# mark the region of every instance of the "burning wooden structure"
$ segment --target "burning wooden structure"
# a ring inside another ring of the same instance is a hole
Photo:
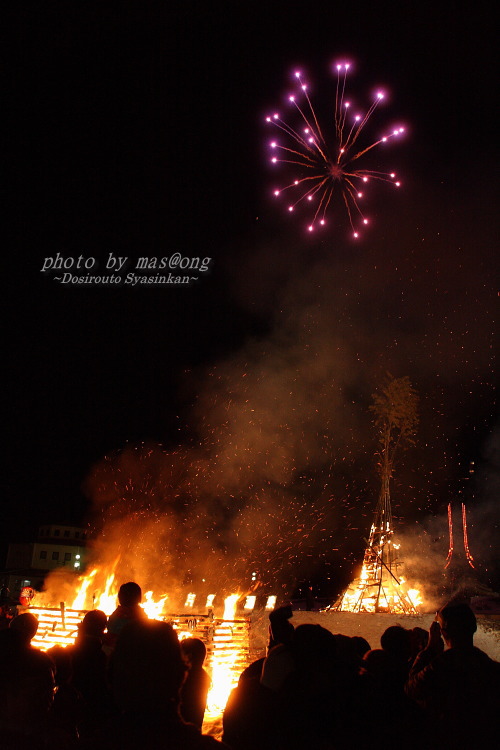
[[[196,601],[195,593],[188,594],[185,602],[186,612],[179,614],[165,612],[165,603],[168,597],[162,597],[155,601],[152,592],[147,592],[143,607],[150,618],[163,620],[172,624],[180,640],[189,637],[198,637],[205,643],[207,650],[205,666],[211,676],[211,687],[208,695],[205,722],[208,731],[219,723],[230,692],[236,685],[241,673],[257,656],[251,646],[251,614],[255,605],[256,596],[241,597],[235,593],[225,599],[224,611],[217,617],[210,606],[215,597],[211,594],[206,600],[206,611],[201,614],[192,609]],[[43,607],[29,604],[19,611],[27,611],[36,616],[39,622],[38,631],[31,644],[44,651],[57,645],[65,647],[73,643],[78,632],[78,626],[88,610],[74,606],[86,601],[81,592],[86,592],[94,574],[83,579],[72,606],[68,607],[61,601],[59,607]],[[106,593],[98,597],[92,596],[92,600],[96,608],[105,606],[109,614],[114,608],[113,582],[108,576]],[[266,609],[274,608],[276,596],[269,596]],[[235,615],[238,602],[242,605],[243,615],[239,617]]]
[[[418,615],[418,605],[421,601],[418,589],[407,589],[405,580],[401,574],[402,562],[398,557],[400,545],[395,542],[393,536],[393,524],[390,500],[388,491],[383,492],[378,503],[365,552],[360,576],[353,581],[339,598],[333,607],[336,611],[359,612],[389,612],[395,614]]]
[[[395,543],[390,493],[390,482],[392,478],[396,454],[400,446],[412,442],[418,422],[417,405],[417,395],[407,377],[395,379],[390,376],[381,393],[374,395],[374,402],[371,408],[375,415],[375,424],[378,432],[380,446],[378,467],[381,480],[380,492],[359,578],[355,579],[334,605],[334,610],[354,612],[386,612],[412,615],[417,614],[417,606],[421,601],[417,589],[408,590],[400,573],[402,563],[398,556],[399,544]]]
[[[239,659],[245,662],[248,649],[248,637],[250,625],[250,617],[228,620],[223,617],[217,618],[210,612],[206,614],[191,613],[177,614],[165,614],[161,619],[172,624],[180,639],[193,636],[201,639],[207,647],[207,660],[210,661],[214,652],[229,647],[237,646],[240,652]],[[21,611],[27,611],[36,616],[39,622],[38,631],[32,641],[33,646],[44,651],[49,649],[56,645],[64,647],[73,644],[77,634],[79,625],[88,610],[67,609],[62,601],[59,608],[49,608],[33,606],[19,609]]]

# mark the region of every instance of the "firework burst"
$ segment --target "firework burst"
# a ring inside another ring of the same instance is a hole
[[[384,98],[384,93],[379,90],[365,113],[353,113],[352,103],[346,99],[346,84],[350,63],[344,63],[335,65],[337,78],[335,95],[333,123],[322,128],[308,93],[308,86],[299,70],[295,72],[294,77],[298,88],[297,92],[288,97],[298,116],[298,126],[289,125],[277,112],[265,118],[266,122],[283,133],[281,140],[274,140],[270,142],[272,164],[290,165],[294,174],[290,182],[282,187],[274,189],[274,197],[280,197],[284,194],[294,196],[287,206],[288,211],[293,212],[300,203],[310,203],[312,211],[307,227],[311,233],[316,227],[326,225],[327,212],[336,198],[340,197],[346,209],[353,236],[358,237],[362,226],[369,223],[361,208],[364,192],[369,183],[376,181],[388,182],[397,188],[401,185],[394,172],[384,172],[362,167],[368,154],[391,139],[400,136],[405,129],[398,126],[372,140],[365,137],[365,129],[375,110]]]

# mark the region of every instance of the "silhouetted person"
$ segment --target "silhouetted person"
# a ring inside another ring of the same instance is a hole
[[[421,712],[404,693],[399,668],[395,670],[394,657],[390,650],[374,649],[365,653],[351,704],[343,716],[345,720],[342,724],[339,746],[346,750],[371,750],[374,746],[374,732],[383,738],[383,746],[389,750],[403,747],[407,750],[416,750],[422,747],[430,747],[422,742],[423,735]],[[397,644],[399,636],[403,642],[402,633],[389,633],[387,637],[391,645],[391,635]],[[381,726],[378,717],[382,716],[386,717]],[[387,639],[382,637],[383,642],[387,645]]]
[[[10,624],[10,628],[18,633],[20,638],[25,646],[30,646],[32,638],[36,635],[38,628],[38,620],[32,613],[23,613],[13,618]]]
[[[388,657],[386,676],[387,680],[391,679],[395,689],[403,690],[408,676],[409,668],[409,660],[411,652],[410,636],[409,631],[399,625],[387,627],[380,639],[381,647]]]
[[[410,657],[409,661],[411,667],[417,655],[427,646],[429,632],[419,627],[415,627],[409,631],[410,645]]]
[[[203,667],[206,655],[206,646],[199,638],[189,637],[180,642],[181,650],[186,659],[188,666],[188,673],[181,690],[181,714],[184,720],[195,725],[201,730],[206,706],[207,697],[210,685],[210,677]]]
[[[293,638],[294,626],[289,621],[293,616],[293,611],[291,605],[287,604],[277,608],[269,614],[269,619],[270,623],[269,630],[269,641],[268,650],[279,644],[289,645]]]
[[[294,627],[289,621],[293,615],[292,606],[286,605],[273,610],[269,615],[269,634],[268,657],[273,653],[266,675],[273,688],[261,680],[263,666],[267,659],[263,658],[256,660],[241,673],[237,686],[230,694],[223,716],[223,739],[235,750],[264,750],[275,748],[273,729],[277,714],[277,689],[281,688],[287,675],[294,669],[294,663],[289,648],[294,632]]]
[[[5,584],[1,586],[0,593],[0,606],[10,602],[10,591],[6,585]]]
[[[309,585],[306,589],[305,600],[306,598],[306,611],[313,611],[316,605],[316,602],[313,591],[313,587]]]
[[[388,669],[389,659],[387,652],[382,649],[372,649],[365,653],[362,663],[361,674],[369,674],[372,678],[383,679]]]
[[[104,612],[96,609],[87,613],[78,627],[78,635],[73,646],[66,649],[71,657],[72,671],[72,683],[82,696],[82,706],[79,727],[81,736],[88,736],[97,730],[110,715],[112,711],[112,701],[107,679],[107,658],[102,648],[104,633],[107,626],[107,618]]]
[[[230,694],[223,715],[223,740],[234,750],[275,750],[276,746],[274,739],[276,732],[275,724],[277,717],[278,693],[260,680],[263,666],[273,654],[284,651],[291,664],[289,672],[293,667],[293,661],[286,646],[279,644],[270,650],[266,659],[259,659],[244,670],[240,676],[237,687]],[[277,672],[276,679],[281,689],[284,681],[279,656],[272,661],[269,669],[273,676]]]
[[[108,620],[108,631],[110,634],[119,635],[124,626],[131,622],[145,620],[147,617],[144,611],[140,606],[142,595],[142,591],[139,585],[134,582],[129,582],[120,586],[118,597],[119,606],[115,610],[110,616]]]
[[[237,702],[232,694],[224,715],[224,738],[234,750],[297,750],[309,747],[324,750],[335,747],[333,743],[336,718],[334,676],[336,648],[335,636],[319,625],[302,625],[294,630],[293,638],[289,644],[280,644],[270,650],[264,662],[260,684],[253,681],[241,684],[242,692]]]
[[[46,747],[45,743],[50,737],[48,718],[54,695],[54,670],[53,663],[47,655],[30,646],[35,617],[30,614],[28,618],[21,614],[14,626],[0,632],[0,663],[2,667],[2,676],[0,680],[0,745],[3,750],[35,750]]]
[[[176,633],[170,624],[148,619],[129,623],[120,633],[112,659],[111,676],[113,697],[120,714],[109,722],[105,729],[80,745],[85,750],[137,750],[144,747],[153,750],[209,750],[224,746],[212,738],[201,735],[197,728],[184,722],[179,713],[179,695],[186,671]]]
[[[366,639],[360,636],[352,636],[351,640],[354,651],[360,660],[362,660],[364,656],[370,649],[370,645]]]
[[[475,615],[467,604],[449,604],[438,612],[438,621],[431,623],[428,645],[417,657],[411,669],[406,689],[409,696],[425,708],[431,721],[432,739],[436,747],[453,750],[464,748],[473,750],[485,747],[494,738],[500,712],[500,665],[473,645],[473,639],[477,626]],[[448,649],[443,651],[442,636]]]
[[[339,697],[335,678],[338,665],[337,639],[331,632],[319,625],[305,624],[295,628],[293,639],[289,647],[294,660],[294,669],[285,679],[283,687],[279,692],[278,731],[277,737],[285,739],[285,747],[298,750],[309,746],[324,749],[334,748],[334,738],[338,720],[337,701]],[[265,679],[266,664],[262,674]]]
[[[410,648],[409,631],[408,631],[400,625],[395,625],[387,628],[381,636],[380,641],[382,649],[387,652],[390,656],[394,657],[400,661],[406,662],[409,656]]]
[[[75,643],[83,642],[88,638],[94,638],[101,642],[105,631],[108,625],[108,619],[105,613],[100,610],[94,610],[87,612],[78,627],[78,634]]]
[[[71,746],[77,741],[79,735],[78,728],[80,722],[82,706],[82,697],[72,683],[71,648],[65,648],[59,645],[55,645],[46,652],[54,664],[56,690],[53,703],[49,715],[51,731],[54,737],[54,744],[64,748]]]
[[[8,629],[12,617],[10,603],[11,605],[11,600],[10,591],[6,585],[4,584],[0,590],[0,630]]]

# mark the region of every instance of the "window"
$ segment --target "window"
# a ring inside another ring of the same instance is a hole
[[[75,533],[75,538],[79,538],[80,534],[78,531],[76,532]]]
[[[54,537],[56,537],[60,536],[60,531],[59,529],[55,529],[54,532]]]
[[[69,537],[70,535],[70,531],[68,530],[64,530],[64,537]]]
[[[43,560],[47,559],[47,551],[45,550],[41,550],[39,554],[40,559],[44,559]]]
[[[59,560],[59,553],[58,551],[54,551],[53,553],[52,551],[52,560]]]
[[[65,553],[64,554],[64,561],[66,562],[71,560],[71,553],[67,552]]]

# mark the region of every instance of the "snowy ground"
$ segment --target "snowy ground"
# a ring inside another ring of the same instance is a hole
[[[380,637],[388,626],[399,624],[408,629],[418,626],[428,630],[434,618],[434,614],[425,614],[417,616],[401,616],[386,614],[359,614],[336,612],[317,612],[295,611],[291,622],[295,627],[301,624],[310,623],[319,624],[334,633],[339,633],[349,636],[359,635],[365,638],[372,648],[380,648]],[[500,617],[492,615],[477,615],[478,628],[474,640],[475,645],[497,661],[500,661]],[[268,621],[266,612],[262,615],[252,617],[252,651],[263,652],[267,642]]]

